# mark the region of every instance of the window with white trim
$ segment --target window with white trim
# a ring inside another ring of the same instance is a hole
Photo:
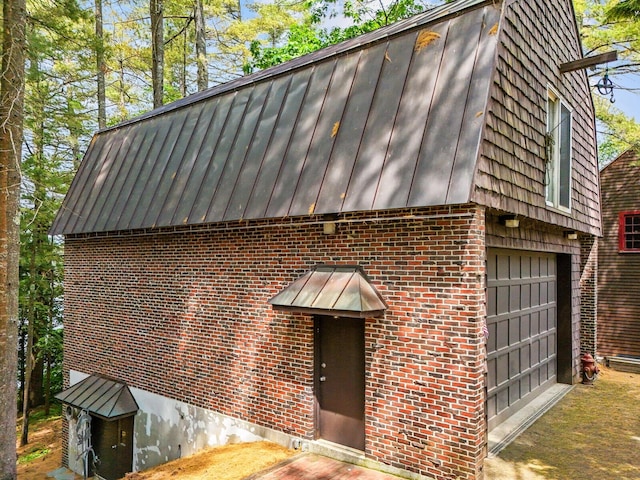
[[[569,211],[571,207],[571,188],[572,166],[571,158],[572,138],[572,126],[571,111],[557,94],[550,90],[548,93],[547,108],[546,159],[546,205],[565,211]]]

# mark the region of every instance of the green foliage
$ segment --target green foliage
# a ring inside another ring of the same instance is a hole
[[[625,20],[640,21],[640,0],[621,0],[608,8],[606,12],[606,19],[609,21]]]
[[[251,44],[251,51],[252,57],[250,63],[246,64],[244,70],[248,73],[254,70],[267,68],[320,49],[369,32],[419,13],[435,5],[417,0],[395,0],[387,6],[383,3],[364,0],[351,0],[345,1],[341,12],[335,12],[335,1],[311,0],[307,4],[308,14],[301,23],[292,26],[288,31],[282,44],[267,43],[260,39],[254,40]],[[329,27],[322,26],[339,15],[343,16],[349,23],[349,26],[341,27],[337,26]]]
[[[631,148],[640,151],[640,127],[637,122],[627,116],[607,100],[600,97],[596,96],[594,102],[596,108],[598,123],[598,133],[600,138],[599,145],[599,163],[601,167],[605,166],[616,158],[623,152]]]
[[[18,459],[18,464],[24,464],[29,463],[40,458],[49,454],[51,449],[45,447],[45,448],[37,447],[22,455]]]
[[[614,85],[614,98],[626,82],[623,78],[633,76],[640,79],[640,17],[623,18],[625,16],[611,14],[622,6],[629,7],[634,1],[630,0],[619,2],[615,0],[600,1],[596,0],[574,0],[575,11],[581,28],[582,39],[586,55],[590,55],[614,50],[618,52],[619,61],[610,65],[601,65],[588,71],[592,86],[607,72]],[[593,94],[598,129],[599,149],[599,163],[604,166],[623,152],[631,148],[640,149],[640,125],[633,119],[627,116],[594,89]]]
[[[90,16],[73,0],[60,2],[39,2],[30,5],[29,13],[28,44],[25,95],[24,141],[22,166],[21,211],[21,239],[19,302],[20,333],[22,340],[19,379],[24,375],[27,354],[34,358],[38,376],[51,378],[51,387],[42,384],[36,385],[41,391],[32,390],[32,398],[39,399],[62,388],[62,244],[48,236],[48,231],[60,206],[90,132],[96,127],[90,107],[94,91],[87,83],[94,69],[92,59],[94,46]],[[33,327],[33,352],[27,352],[27,334],[30,323]]]

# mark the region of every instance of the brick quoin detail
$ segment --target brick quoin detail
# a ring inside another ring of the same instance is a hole
[[[594,237],[581,236],[581,250],[580,281],[581,301],[580,316],[581,314],[580,348],[582,353],[590,353],[595,359],[597,346],[597,298],[598,254],[598,240]]]
[[[360,264],[390,306],[382,318],[366,319],[366,456],[387,464],[438,479],[481,477],[486,448],[484,371],[485,355],[482,328],[485,316],[484,270],[485,266],[484,209],[471,205],[456,207],[387,212],[374,218],[356,214],[341,218],[335,235],[322,235],[322,224],[273,225],[268,222],[247,226],[232,224],[172,232],[133,232],[117,236],[67,237],[65,247],[65,379],[70,369],[107,375],[142,389],[308,439],[314,439],[313,342],[313,316],[274,311],[266,301],[317,263]]]

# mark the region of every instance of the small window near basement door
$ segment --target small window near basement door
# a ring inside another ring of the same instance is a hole
[[[572,166],[571,156],[572,144],[572,130],[571,111],[568,107],[555,92],[549,89],[547,102],[546,167],[546,202],[548,206],[568,212],[571,208],[571,188]]]
[[[640,211],[629,211],[627,212],[621,212],[619,216],[619,251],[623,252],[640,253]]]

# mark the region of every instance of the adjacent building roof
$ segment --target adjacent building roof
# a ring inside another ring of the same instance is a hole
[[[91,375],[55,396],[59,400],[64,403],[82,409],[107,420],[112,420],[133,415],[138,411],[138,405],[129,389],[125,384],[99,376]]]
[[[190,225],[228,221],[464,203],[469,201],[494,65],[499,11],[493,1],[459,0],[355,39],[189,97],[95,135],[51,230],[51,234],[75,234]]]
[[[382,315],[387,308],[385,301],[369,280],[361,267],[357,266],[342,266],[318,265],[284,289],[268,302],[276,309],[289,311],[347,317],[368,318]]]

